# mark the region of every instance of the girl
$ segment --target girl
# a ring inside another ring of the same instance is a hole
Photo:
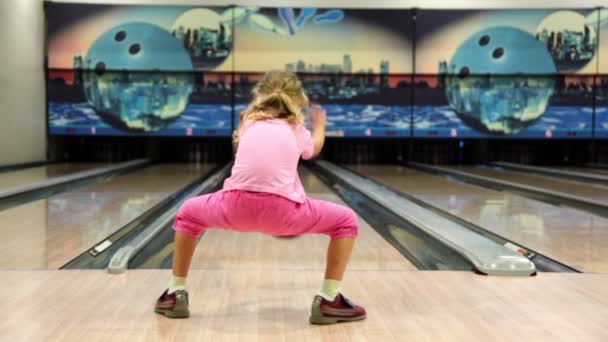
[[[278,71],[271,71],[264,75],[253,90],[254,100],[240,115],[240,122],[233,138],[237,150],[231,177],[225,181],[223,190],[188,200],[181,206],[173,225],[175,232],[173,272],[168,288],[156,302],[155,312],[174,318],[189,318],[188,295],[185,287],[187,274],[198,238],[204,230],[214,227],[221,227],[241,232],[260,232],[275,236],[295,236],[305,234],[326,234],[332,238],[328,248],[325,278],[320,293],[314,297],[309,321],[314,324],[330,324],[364,319],[367,315],[363,308],[354,304],[340,294],[342,279],[358,233],[356,215],[351,209],[340,205],[307,197],[298,176],[297,168],[300,157],[309,159],[321,152],[325,137],[326,113],[318,106],[312,107],[313,127],[312,135],[303,125],[304,118],[300,108],[309,105],[301,83],[294,74]]]

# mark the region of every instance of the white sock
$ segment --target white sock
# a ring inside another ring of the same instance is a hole
[[[169,288],[168,293],[170,294],[176,292],[174,291],[182,290],[186,290],[186,278],[184,277],[180,277],[173,275],[172,276],[169,283]]]
[[[325,279],[321,290],[320,295],[326,299],[326,300],[333,301],[340,292],[341,288],[341,281],[330,279]]]

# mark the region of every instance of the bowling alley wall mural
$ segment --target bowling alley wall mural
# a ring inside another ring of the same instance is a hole
[[[595,120],[595,136],[599,138],[608,138],[608,75],[604,74],[596,78],[596,97]]]
[[[240,112],[251,99],[251,88],[266,70],[280,69],[298,73],[312,101],[323,105],[328,113],[328,135],[342,137],[508,138],[573,138],[608,137],[608,60],[599,57],[608,55],[608,10],[444,10],[241,7],[110,5],[47,2],[46,7],[48,30],[47,44],[49,133],[60,135],[207,136],[230,136]]]
[[[194,8],[178,6],[129,6],[46,3],[48,29],[48,115],[51,134],[104,135],[156,135],[185,136],[210,135],[229,136],[232,130],[231,81],[231,58],[233,47],[232,14],[227,7]]]
[[[413,61],[412,37],[413,19],[411,10],[385,9],[279,8],[262,8],[248,15],[235,15],[235,32],[236,42],[234,54],[235,82],[235,114],[244,109],[251,98],[251,89],[266,70],[279,69],[298,73],[311,101],[322,104],[328,113],[327,135],[342,137],[410,137],[411,113],[410,83]],[[263,17],[268,21],[267,28],[253,22]]]
[[[598,10],[422,10],[417,13],[416,30],[416,73],[414,91],[414,137],[462,137],[591,138],[593,131],[594,94],[593,84],[598,62]]]
[[[608,56],[608,9],[602,9],[599,15],[600,38],[599,53],[599,75],[596,79],[596,98],[595,121],[595,136],[599,138],[608,138]]]

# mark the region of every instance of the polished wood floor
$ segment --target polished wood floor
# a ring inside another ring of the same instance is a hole
[[[495,179],[518,183],[525,185],[573,195],[593,200],[608,206],[608,185],[604,184],[574,181],[562,178],[554,178],[538,174],[509,170],[505,169],[501,170],[471,166],[454,166],[453,169]]]
[[[593,175],[607,176],[608,174],[608,169],[604,169],[587,167],[559,167],[556,169],[564,171],[570,171],[587,173]]]
[[[608,275],[580,274],[544,274],[528,278],[485,277],[466,272],[452,272],[392,270],[351,270],[346,276],[344,286],[350,297],[366,307],[368,314],[367,321],[329,326],[312,326],[307,323],[311,300],[319,285],[318,271],[265,269],[194,270],[190,275],[191,317],[185,320],[171,320],[153,313],[153,302],[167,283],[170,270],[134,270],[122,275],[110,275],[102,271],[0,271],[0,291],[5,297],[0,303],[0,341],[127,341],[131,342],[170,341],[375,341],[586,341],[608,341]]]
[[[12,189],[20,186],[24,186],[43,181],[56,177],[63,176],[83,171],[87,171],[99,167],[106,166],[110,164],[96,163],[58,163],[12,171],[0,173],[0,190]]]
[[[328,326],[313,326],[308,323],[310,305],[321,284],[327,238],[323,236],[306,236],[291,240],[277,239],[257,234],[241,234],[213,229],[202,237],[188,281],[191,317],[184,320],[173,320],[153,313],[154,301],[166,287],[171,270],[132,270],[120,275],[110,275],[104,271],[78,270],[0,271],[0,291],[5,297],[0,303],[0,341],[130,341],[289,341],[375,341],[608,341],[608,274],[540,274],[535,277],[516,278],[479,276],[469,272],[418,271],[362,220],[360,234],[351,265],[343,282],[344,294],[367,308],[368,317],[366,321]],[[303,170],[302,179],[310,195],[340,202],[316,177]]]
[[[361,165],[350,167],[362,174],[415,197],[514,242],[536,251],[584,272],[597,272],[608,273],[608,219],[583,211],[567,207],[555,206],[506,192],[492,190],[400,166],[390,165]]]
[[[216,165],[212,164],[191,165],[177,164],[159,164],[118,176],[108,181],[72,191],[62,193],[43,199],[0,211],[0,269],[57,269],[103,240],[134,219],[173,193],[211,170]]]

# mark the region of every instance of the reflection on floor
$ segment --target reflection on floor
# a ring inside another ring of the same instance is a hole
[[[585,272],[608,272],[608,219],[582,211],[565,207],[558,207],[505,192],[490,190],[399,166],[362,165],[351,167],[355,170],[398,190],[412,195],[430,204],[466,220],[496,234]]]

